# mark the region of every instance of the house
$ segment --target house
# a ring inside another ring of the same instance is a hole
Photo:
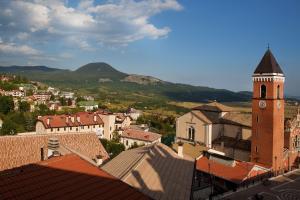
[[[62,108],[60,101],[49,101],[47,105],[50,110],[55,110],[60,111]]]
[[[1,199],[18,199],[22,200],[29,199],[97,199],[101,200],[120,199],[143,199],[150,199],[150,198],[123,182],[88,162],[81,157],[75,154],[61,156],[57,155],[47,160],[0,172],[0,189]]]
[[[1,130],[3,123],[3,121],[0,117],[0,128]]]
[[[24,91],[17,90],[13,90],[11,91],[5,91],[4,94],[5,96],[20,97],[24,97],[25,95]]]
[[[251,145],[249,147],[251,135],[251,122],[252,118],[251,113],[241,112],[237,111],[232,108],[217,102],[214,102],[206,104],[194,108],[189,112],[176,119],[176,140],[190,143],[201,144],[208,148],[213,148],[221,151],[225,151],[227,155],[236,159],[250,161],[250,151]]]
[[[71,153],[75,153],[95,163],[96,158],[101,157],[104,162],[109,158],[107,153],[98,138],[95,133],[62,133],[58,134],[44,134],[42,135],[32,134],[17,136],[0,136],[0,171],[14,168],[38,162],[42,160],[47,160],[50,155],[51,157],[52,144],[49,145],[50,140],[56,139],[59,147],[57,148],[62,155],[70,154]]]
[[[140,110],[135,109],[133,108],[129,108],[126,113],[130,116],[132,120],[136,121],[142,114],[143,112]]]
[[[120,131],[120,142],[124,144],[126,149],[127,149],[133,146],[133,145],[144,146],[142,145],[147,145],[159,142],[161,142],[161,135],[153,132],[147,131],[138,130],[129,128],[127,128],[122,131]]]
[[[48,93],[50,93],[55,96],[58,96],[59,92],[59,90],[52,87],[48,87],[47,90]]]
[[[132,120],[131,120],[130,116],[129,116],[125,113],[114,113],[115,117],[116,115],[115,120],[115,129],[117,130],[127,127],[131,126],[130,125]]]
[[[215,195],[226,192],[230,190],[235,190],[241,186],[245,186],[256,181],[260,181],[263,179],[271,176],[271,171],[264,167],[251,162],[239,161],[225,156],[216,151],[212,152],[206,151],[196,160],[196,174],[195,174],[197,181],[194,182],[194,187],[199,188],[199,190],[194,191],[193,196],[196,200],[199,195],[203,198],[208,198],[211,193]]]
[[[48,101],[50,100],[51,96],[49,93],[44,92],[41,92],[33,94],[33,98],[34,97],[36,101],[41,102],[40,104],[44,104]]]
[[[63,97],[67,99],[73,99],[74,97],[74,92],[69,92],[63,91],[61,92],[60,93],[60,97]]]
[[[116,115],[115,115],[111,112],[103,110],[99,110],[94,113],[97,113],[99,115],[104,123],[104,133],[103,137],[106,139],[111,140],[113,137],[113,133],[116,129],[115,128],[116,119]]]
[[[85,109],[85,111],[92,111],[96,109],[98,109],[98,103],[94,101],[81,101],[77,103],[78,106]]]
[[[104,123],[99,115],[95,113],[84,112],[80,112],[75,114],[69,115],[57,115],[43,116],[38,118],[36,125],[36,133],[38,134],[61,133],[76,133],[93,132],[99,134],[101,137],[104,136],[104,128],[103,130]]]
[[[113,159],[105,164],[102,169],[126,183],[139,190],[153,199],[159,200],[162,199],[190,199],[194,170],[194,160],[191,158],[178,156],[174,151],[167,146],[161,143],[156,143],[129,150],[124,151]]]

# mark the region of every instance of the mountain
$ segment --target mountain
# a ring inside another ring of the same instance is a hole
[[[165,100],[204,102],[215,100],[224,102],[235,101],[247,101],[251,99],[251,95],[246,92],[233,92],[228,90],[211,88],[207,87],[187,85],[187,84],[172,83],[161,80],[154,77],[124,73],[119,71],[106,63],[100,62],[98,63],[90,63],[83,66],[74,71],[60,69],[41,66],[20,66],[0,67],[0,73],[7,73],[25,76],[31,80],[43,82],[62,89],[68,88],[76,91],[80,93],[92,94],[100,98],[113,101],[117,101],[126,100],[136,102],[155,101],[159,104],[160,101]]]

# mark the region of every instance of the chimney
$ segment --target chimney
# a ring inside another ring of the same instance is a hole
[[[97,120],[97,115],[94,115],[94,122],[98,121]]]
[[[80,116],[77,116],[77,122],[80,122]]]
[[[178,155],[179,157],[183,157],[183,144],[180,140],[178,143]]]
[[[59,150],[58,152],[59,146],[59,142],[58,138],[49,138],[48,143],[48,158],[52,156],[56,156],[59,155]]]
[[[103,162],[102,156],[101,155],[97,155],[96,158],[96,164],[97,166],[101,166]]]
[[[70,116],[66,116],[66,123],[68,123],[69,117]]]
[[[75,119],[74,116],[71,116],[71,120],[73,124]]]
[[[50,118],[47,118],[47,124],[49,127],[50,123]]]

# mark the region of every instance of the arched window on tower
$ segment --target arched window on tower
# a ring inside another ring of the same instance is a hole
[[[280,86],[278,84],[277,89],[277,99],[280,99]]]
[[[261,85],[260,92],[260,98],[264,98],[262,99],[266,98],[266,94],[267,90],[265,85]]]

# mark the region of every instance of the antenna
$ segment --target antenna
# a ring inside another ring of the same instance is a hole
[[[270,48],[270,46],[268,42],[267,44],[267,50],[271,49]]]

